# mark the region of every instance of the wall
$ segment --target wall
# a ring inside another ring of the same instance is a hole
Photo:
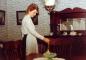
[[[86,0],[70,0],[72,1],[68,0],[55,0],[57,1],[56,4],[56,10],[60,11],[66,8],[71,8],[78,7],[86,9]]]
[[[39,33],[43,35],[49,35],[50,34],[50,30],[49,23],[50,25],[49,15],[48,15],[46,10],[44,8],[43,4],[43,0],[0,0],[0,4],[1,8],[0,9],[6,10],[6,21],[5,25],[1,26],[0,27],[0,40],[4,41],[15,40],[21,39],[21,32],[20,27],[22,26],[18,26],[16,23],[16,11],[21,10],[25,10],[29,4],[33,2],[34,3],[38,4],[40,11],[39,9],[40,14],[38,20],[38,25],[36,25],[36,28]],[[79,1],[75,0],[70,0],[72,1],[68,0],[55,0],[57,1],[56,4],[55,10],[59,10],[58,11],[65,9],[63,8],[71,7],[72,8],[76,6],[79,7],[77,6],[84,8],[86,8],[86,4],[85,3],[86,1],[84,0],[77,0]]]
[[[7,2],[5,3],[7,3],[5,7],[8,8],[3,10],[6,10],[6,16],[7,14],[6,19],[7,17],[6,22],[7,20],[6,25],[5,25],[2,27],[6,29],[4,29],[0,30],[1,32],[0,35],[0,41],[1,40],[5,41],[16,40],[21,39],[21,32],[20,28],[21,26],[16,24],[16,11],[23,10],[25,10],[30,3],[34,3],[35,2],[37,4],[39,4],[37,5],[41,7],[39,7],[40,11],[39,9],[40,13],[38,20],[38,25],[36,25],[36,28],[39,33],[43,35],[49,35],[50,30],[49,25],[49,15],[48,15],[46,10],[44,8],[41,2],[42,1],[34,0],[22,0],[24,1],[16,0],[9,0],[11,1],[7,0]],[[1,1],[6,2],[4,0]],[[3,32],[1,31],[3,31],[5,32],[3,34]],[[1,38],[1,37],[5,37],[4,38]],[[4,27],[6,26],[7,28]],[[6,35],[7,37],[4,36]],[[4,30],[7,30],[5,31]]]
[[[6,20],[5,19],[6,22],[5,23],[6,25],[0,25],[0,40],[4,41],[7,40],[8,36],[7,33],[8,35],[7,29],[7,17],[5,18]],[[7,0],[0,0],[0,10],[5,10],[6,12],[7,8],[6,6],[7,4]],[[7,16],[7,15],[6,14],[6,16]]]
[[[0,9],[1,7],[1,0],[0,1]]]

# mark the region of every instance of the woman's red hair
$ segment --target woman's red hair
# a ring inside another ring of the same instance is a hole
[[[38,12],[38,6],[35,4],[34,3],[30,4],[27,8],[26,13],[27,15],[29,11],[32,11],[36,9]]]

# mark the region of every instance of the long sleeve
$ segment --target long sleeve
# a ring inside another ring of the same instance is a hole
[[[25,26],[27,30],[27,34],[29,32],[30,33],[34,36],[42,40],[44,39],[44,36],[43,36],[38,33],[37,32],[35,29],[35,27],[30,17],[26,17],[26,20],[24,26]]]

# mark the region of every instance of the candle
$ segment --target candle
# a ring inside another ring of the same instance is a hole
[[[73,30],[73,26],[71,25],[70,24],[71,30]]]

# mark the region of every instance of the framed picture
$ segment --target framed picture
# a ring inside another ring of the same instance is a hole
[[[0,25],[5,25],[5,11],[1,10],[0,11]]]
[[[25,14],[25,11],[16,11],[17,24],[17,25],[21,25],[22,20]],[[33,20],[34,25],[38,25],[38,13],[36,16],[32,17],[32,22]]]

